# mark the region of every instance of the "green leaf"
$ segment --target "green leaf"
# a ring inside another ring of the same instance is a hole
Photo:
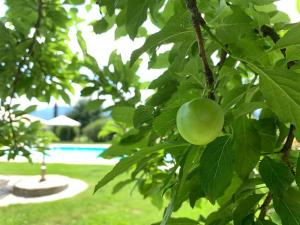
[[[60,91],[60,93],[59,91],[60,95],[64,101],[65,103],[70,104],[71,100],[69,95],[64,91]]]
[[[81,90],[81,96],[89,96],[99,88],[97,87],[85,87],[85,88]]]
[[[158,55],[156,55],[156,52],[154,52],[148,64],[148,68],[158,69],[167,68],[169,65],[169,52],[165,52]]]
[[[199,175],[194,173],[193,177],[189,179],[189,175],[199,164],[199,160],[202,152],[201,151],[201,147],[192,145],[190,145],[185,152],[184,156],[180,163],[179,180],[177,186],[177,194],[176,198],[174,202],[174,209],[172,210],[176,211],[180,208],[183,202],[188,198],[190,193],[192,190],[194,184],[196,183],[197,187],[197,191],[201,196],[201,184],[199,185],[200,184],[196,181],[199,181]],[[191,180],[197,182],[191,182]],[[198,196],[194,196],[192,197],[196,197]]]
[[[100,34],[106,32],[109,28],[109,23],[105,20],[107,19],[103,18],[102,19],[93,23],[92,22],[93,29],[96,34]]]
[[[277,24],[281,23],[286,24],[290,23],[290,18],[288,14],[284,12],[280,11],[278,11],[271,19],[271,24]]]
[[[112,194],[114,194],[118,192],[127,185],[133,182],[131,179],[127,179],[127,180],[122,181],[116,184],[113,189]]]
[[[147,104],[153,106],[157,106],[162,104],[171,98],[171,97],[177,89],[178,82],[173,80],[168,80],[160,86],[155,94],[151,96],[147,102]]]
[[[100,99],[96,99],[96,100],[89,101],[86,106],[85,110],[90,111],[96,110],[96,109],[100,108],[100,107],[104,101],[105,100]]]
[[[114,144],[110,146],[110,147],[100,154],[100,155],[102,158],[111,159],[115,157],[121,157],[125,155],[129,155],[135,152],[135,149],[139,143],[135,145],[131,145],[127,146]],[[110,132],[108,133],[112,133],[116,131],[112,130],[109,130]]]
[[[279,196],[283,194],[289,187],[293,181],[295,179],[286,165],[280,162],[277,162],[272,159],[268,157],[265,157],[261,162],[259,167],[259,171],[263,180],[272,193]]]
[[[255,224],[256,225],[277,225],[271,221],[267,220],[258,219]]]
[[[142,0],[144,1],[138,0],[128,0],[128,4],[126,18],[126,29],[131,39],[134,39],[136,36],[139,28],[147,18],[148,4],[148,0]]]
[[[174,202],[176,197],[176,193],[173,193],[172,199],[171,199],[170,203],[169,203],[167,208],[165,210],[164,214],[163,219],[160,224],[161,225],[167,225],[168,222],[172,214],[174,207]]]
[[[206,147],[201,158],[200,165],[200,178],[203,185],[203,190],[207,195],[210,201],[214,202],[216,199],[224,194],[225,190],[230,184],[231,180],[233,176],[233,170],[234,152],[232,146],[232,141],[230,136],[224,136],[218,138],[209,144]]]
[[[276,124],[274,119],[272,118],[260,118],[255,124],[255,126],[257,130],[260,137],[260,146],[261,152],[273,152],[276,146],[277,137],[276,132]]]
[[[117,106],[113,107],[111,115],[112,115],[112,117],[115,121],[123,123],[129,125],[133,125],[134,108],[133,107],[125,106]]]
[[[188,218],[170,218],[168,222],[167,221],[166,225],[197,225],[200,224],[196,221]],[[158,222],[160,223],[155,223],[151,225],[159,225],[162,223]]]
[[[161,114],[156,117],[155,118],[153,124],[153,130],[158,134],[163,136],[164,135],[169,131],[170,131],[175,127],[176,121],[177,108],[170,108],[172,109],[167,109],[161,112]]]
[[[296,175],[296,182],[299,188],[300,188],[300,152],[299,154],[297,162]]]
[[[230,9],[231,13],[230,15],[225,17],[222,21],[218,21],[216,25],[216,34],[218,38],[222,41],[227,44],[235,44],[242,36],[251,35],[250,32],[251,30],[252,20],[241,8],[237,7],[231,7]]]
[[[254,210],[253,210],[259,202],[260,200],[264,195],[265,194],[253,194],[255,195],[251,195],[244,199],[240,202],[239,203],[233,214],[234,220],[234,224],[237,225],[244,224],[243,222],[247,216],[254,213]]]
[[[112,180],[119,175],[125,172],[129,169],[135,164],[146,156],[150,154],[158,151],[164,149],[175,147],[183,146],[187,146],[187,144],[160,144],[158,145],[153,146],[149,147],[146,147],[141,150],[137,151],[136,153],[131,156],[121,159],[116,166],[99,181],[95,187],[94,192],[94,193]]]
[[[236,120],[237,118],[253,112],[258,109],[266,108],[267,107],[266,103],[262,102],[246,102],[236,107],[233,111],[233,115]]]
[[[231,107],[241,101],[241,99],[245,96],[246,90],[246,86],[242,85],[244,86],[239,86],[235,88],[230,91],[225,95],[224,94],[224,98],[221,104],[221,105],[224,110],[225,111],[229,110]]]
[[[139,128],[140,127],[144,125],[142,124],[146,124],[151,123],[154,117],[154,111],[153,107],[150,106],[140,105],[135,111],[134,113],[133,122],[135,128]]]
[[[265,65],[271,65],[271,63],[269,59],[267,54],[265,53],[264,46],[264,42],[253,38],[251,38],[250,33],[247,37],[243,37],[238,40],[232,45],[231,50],[235,55],[237,55],[242,58],[250,60],[250,61]]]
[[[274,49],[283,48],[284,48],[295,45],[300,45],[300,41],[299,37],[300,33],[300,25],[299,23],[295,25],[277,42],[274,48]]]
[[[282,197],[280,197],[274,196],[273,199],[274,203],[274,207],[277,213],[280,217],[282,222],[282,225],[300,225],[300,192],[293,188],[291,188],[286,191]]]
[[[190,180],[189,193],[189,201],[191,208],[195,208],[195,206],[198,200],[201,198],[205,197],[205,194],[202,189],[201,181],[199,176],[192,176],[194,177]]]
[[[182,42],[184,41],[192,35],[194,35],[194,31],[191,28],[191,23],[186,21],[190,21],[190,17],[189,14],[185,13],[182,15],[176,15],[171,18],[170,19],[163,29],[156,33],[148,37],[142,47],[134,51],[131,56],[131,64],[132,64],[145,52],[160,45],[164,44],[178,41]]]
[[[170,69],[174,72],[176,73],[181,72],[186,64],[185,59],[192,46],[195,42],[195,38],[192,36],[188,37],[190,38],[186,38],[184,42],[183,42],[179,45],[178,50],[176,56],[172,59],[172,63]]]
[[[287,61],[289,61],[300,60],[300,54],[299,56],[300,49],[300,45],[295,45],[297,46],[291,46],[286,48],[286,57]]]
[[[226,204],[233,199],[236,194],[236,193],[240,188],[243,183],[243,180],[239,179],[241,178],[235,174],[234,174],[231,182],[229,187],[227,188],[225,192],[218,200],[219,205],[223,205]]]
[[[232,204],[230,204],[223,207],[222,207],[217,211],[212,213],[207,217],[205,225],[228,225],[229,221],[231,221],[232,220],[233,208]]]
[[[296,125],[296,127],[300,127],[300,117],[298,116],[300,113],[300,74],[294,72],[286,69],[277,69],[271,70],[251,65],[260,75],[260,87],[261,91],[266,99],[269,106],[272,111],[277,114],[279,118],[285,122],[290,122]]]
[[[244,179],[248,177],[248,176],[256,165],[260,157],[260,148],[259,143],[260,137],[257,131],[254,126],[254,120],[251,120],[245,117],[240,118],[233,122],[234,135],[234,141],[233,148],[235,152],[235,169],[237,173],[240,177]]]
[[[36,110],[37,106],[35,105],[31,105],[33,106],[30,106],[25,109],[24,108],[24,112],[28,114]]]
[[[278,0],[252,0],[250,1],[257,5],[267,5],[272,3]]]
[[[78,5],[86,3],[85,2],[85,0],[68,0],[66,1],[70,4]]]
[[[144,140],[148,136],[150,128],[148,127],[142,127],[139,129],[131,129],[123,135],[120,141],[120,144],[127,145],[129,144],[133,144],[140,141]],[[131,124],[130,126],[132,126]]]
[[[23,110],[14,111],[15,116],[21,116],[25,114],[29,114],[34,111],[35,111],[37,107],[36,105],[33,105],[28,107]]]
[[[81,49],[81,50],[85,56],[86,54],[87,56],[87,48],[86,43],[82,35],[82,33],[83,32],[79,31],[77,33],[77,40]]]
[[[116,3],[117,0],[102,0],[98,3],[100,3],[100,6],[105,5],[108,13],[111,17],[113,15],[115,11],[115,7],[117,4],[116,5],[117,1]]]

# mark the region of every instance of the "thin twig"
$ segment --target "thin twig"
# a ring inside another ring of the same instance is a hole
[[[284,163],[288,166],[291,172],[295,175],[295,172],[292,165],[291,164],[289,160],[289,154],[291,150],[294,138],[294,136],[295,126],[291,124],[290,127],[288,135],[284,145],[281,151],[282,152],[282,156],[281,158]]]
[[[205,22],[200,13],[197,6],[196,0],[186,0],[186,3],[187,7],[191,13],[192,17],[193,26],[197,37],[197,41],[199,49],[199,56],[201,61],[204,68],[206,83],[209,89],[209,92],[208,97],[212,99],[215,99],[215,97],[213,89],[214,83],[214,79],[212,71],[209,66],[209,65],[206,54],[205,48],[204,39],[202,35],[201,26],[205,24]]]
[[[227,52],[223,49],[221,49],[220,52],[220,60],[217,65],[218,66],[218,70],[220,71],[224,64],[226,60],[227,56]]]
[[[268,207],[272,200],[272,193],[270,192],[268,192],[268,194],[260,208],[260,210],[261,210],[258,218],[260,219],[264,219],[267,213]]]

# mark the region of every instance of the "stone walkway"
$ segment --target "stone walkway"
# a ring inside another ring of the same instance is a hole
[[[20,181],[24,179],[32,178],[34,176],[16,176],[12,175],[10,176],[0,176],[0,181],[2,181],[0,187],[0,207],[7,206],[13,204],[26,204],[31,203],[48,202],[66,198],[69,198],[74,196],[80,193],[85,190],[88,186],[85,182],[80,180],[67,177],[64,178],[67,180],[68,186],[66,189],[59,193],[46,196],[38,197],[22,197],[16,196],[12,194],[12,189],[14,185],[15,184]],[[8,184],[5,184],[4,180],[8,180]]]

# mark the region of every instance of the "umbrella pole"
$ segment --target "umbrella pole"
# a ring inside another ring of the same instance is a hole
[[[43,153],[42,163],[41,168],[41,177],[40,182],[42,182],[46,180],[45,176],[46,174],[46,170],[45,157],[45,153]]]

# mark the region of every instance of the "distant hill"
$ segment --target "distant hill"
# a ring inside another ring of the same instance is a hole
[[[35,111],[29,114],[35,116],[48,120],[53,118],[54,111],[54,107],[50,107]],[[58,115],[65,115],[71,111],[72,111],[73,107],[63,106],[58,106]]]

